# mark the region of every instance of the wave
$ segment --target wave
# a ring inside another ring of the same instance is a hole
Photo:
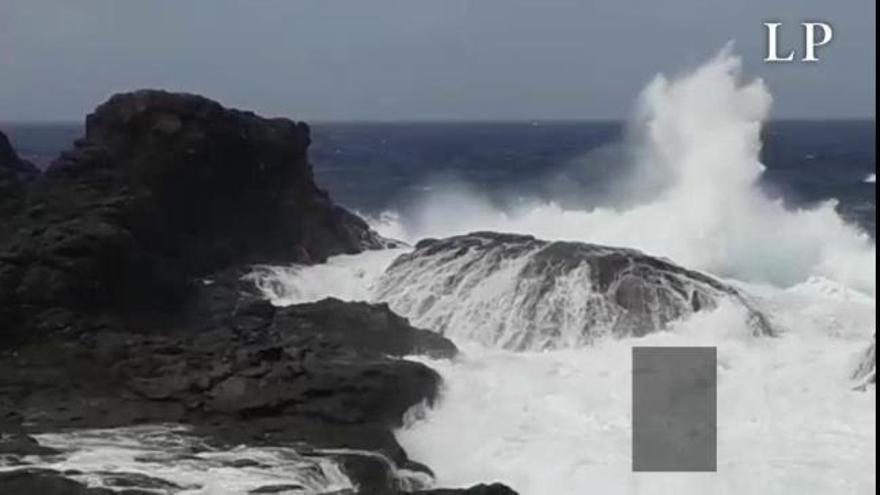
[[[397,467],[393,461],[381,453],[347,448],[315,448],[298,443],[282,446],[218,446],[193,434],[187,426],[174,424],[147,424],[130,427],[80,430],[33,435],[47,451],[44,455],[0,456],[0,473],[28,470],[54,472],[93,488],[102,488],[110,492],[134,490],[139,493],[176,494],[214,494],[281,493],[294,495],[337,494],[358,493],[358,488],[345,473],[345,460],[352,458],[365,457],[385,465],[401,490],[415,491],[429,486],[432,480],[430,474]]]
[[[348,492],[356,489],[332,453],[283,447],[242,446],[217,448],[188,433],[188,429],[179,425],[144,425],[126,428],[83,430],[35,435],[41,445],[56,450],[57,454],[19,458],[10,463],[0,462],[0,471],[13,471],[29,468],[52,470],[92,487],[114,490],[130,488],[159,493],[249,493],[253,490],[304,494]]]
[[[743,82],[741,61],[727,48],[701,67],[671,80],[659,75],[642,93],[632,135],[635,160],[616,207],[576,210],[537,200],[515,209],[497,207],[465,184],[441,185],[411,209],[371,218],[371,225],[383,235],[412,242],[427,237],[444,237],[477,231],[515,232],[553,241],[571,241],[631,247],[721,277],[772,318],[776,338],[756,338],[748,306],[723,296],[708,310],[683,313],[663,330],[638,337],[590,339],[589,344],[547,351],[544,345],[514,346],[519,352],[507,350],[504,339],[474,338],[473,305],[480,305],[492,319],[514,326],[531,326],[541,340],[540,314],[515,314],[522,301],[479,296],[487,294],[514,298],[537,292],[550,297],[540,307],[558,305],[564,318],[574,314],[575,329],[590,324],[591,313],[580,311],[593,293],[585,272],[561,277],[550,264],[541,266],[534,281],[522,276],[532,255],[499,257],[496,261],[461,252],[460,265],[433,262],[431,253],[406,250],[333,258],[326,267],[265,268],[261,288],[280,305],[331,294],[376,301],[389,299],[396,310],[435,331],[446,331],[464,352],[452,362],[417,358],[442,373],[444,393],[433,409],[416,411],[395,435],[412,458],[430,465],[440,486],[467,486],[488,478],[506,482],[525,495],[552,492],[560,494],[603,493],[871,493],[875,492],[876,430],[876,388],[866,385],[875,375],[875,352],[868,344],[876,327],[875,246],[868,236],[839,217],[832,202],[806,209],[788,209],[765,195],[756,185],[765,167],[758,161],[760,129],[772,100],[761,80]],[[631,351],[635,345],[715,346],[718,353],[718,472],[711,475],[631,472]],[[543,276],[556,282],[542,291],[528,285]]]
[[[876,183],[876,175],[874,172],[873,174],[869,174],[864,180],[863,182],[868,183],[872,183],[870,184]]]
[[[370,222],[382,234],[412,242],[424,237],[442,237],[477,231],[514,232],[551,240],[568,240],[635,248],[722,277],[787,287],[820,275],[874,295],[876,254],[871,236],[838,216],[833,200],[810,208],[790,209],[765,194],[758,184],[765,167],[759,162],[761,124],[767,117],[773,99],[761,79],[746,81],[742,74],[742,61],[727,47],[705,64],[675,79],[657,75],[640,96],[629,144],[634,163],[622,168],[630,171],[616,203],[630,206],[613,208],[601,207],[585,210],[568,209],[552,201],[532,200],[511,208],[500,208],[465,183],[437,184],[433,192],[401,212],[388,212]]]
[[[396,432],[399,441],[411,457],[430,464],[440,485],[461,487],[484,478],[503,480],[525,495],[546,493],[548,485],[559,495],[591,493],[615,494],[796,493],[871,493],[875,485],[875,390],[854,393],[850,373],[864,355],[865,335],[875,323],[873,302],[841,299],[804,287],[788,290],[754,287],[786,330],[777,338],[754,339],[740,307],[724,301],[715,311],[699,313],[665,331],[636,339],[604,339],[590,347],[543,352],[509,352],[472,346],[455,362],[422,360],[444,376],[445,389],[440,404],[419,420]],[[631,469],[631,354],[633,346],[696,346],[715,346],[718,354],[718,473],[633,473]]]

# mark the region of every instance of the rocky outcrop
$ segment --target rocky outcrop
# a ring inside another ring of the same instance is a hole
[[[876,334],[871,343],[863,353],[852,375],[852,379],[856,384],[856,388],[861,389],[866,389],[868,384],[876,384]]]
[[[411,406],[433,401],[441,378],[428,367],[397,356],[422,352],[445,358],[455,353],[455,346],[441,336],[413,328],[383,306],[346,303],[335,300],[278,308],[244,293],[225,315],[216,312],[197,333],[166,335],[143,335],[113,332],[90,333],[73,340],[26,345],[0,356],[0,431],[40,432],[71,428],[107,428],[140,424],[177,423],[191,425],[196,433],[214,442],[257,445],[308,444],[310,448],[341,449],[376,453],[390,460],[391,464],[365,464],[361,455],[341,462],[354,480],[382,478],[388,484],[375,493],[395,493],[399,488],[393,472],[396,468],[425,469],[409,461],[391,433]],[[13,452],[37,452],[41,447],[20,434],[5,443]]]
[[[248,423],[234,424],[237,419],[250,418],[285,421],[305,418],[317,424],[394,427],[409,406],[432,399],[439,382],[438,375],[423,365],[394,357],[423,351],[446,357],[455,352],[454,346],[442,337],[414,329],[383,307],[328,301],[277,309],[261,300],[239,306],[223,325],[188,336],[141,335],[109,332],[85,335],[74,341],[22,347],[2,358],[0,416],[9,428],[22,425],[108,427],[147,422],[222,423],[227,420],[240,432],[248,429]],[[357,325],[334,326],[333,320],[363,316],[369,318]],[[347,447],[365,447],[352,435],[346,435]]]
[[[30,163],[19,158],[7,137],[4,133],[0,132],[0,215],[7,215],[19,208],[28,183],[32,182],[39,174],[39,170]]]
[[[11,494],[20,495],[155,495],[159,493],[175,493],[181,491],[184,487],[174,486],[150,486],[151,489],[124,488],[140,481],[146,481],[145,485],[149,486],[149,477],[127,474],[116,481],[114,489],[100,487],[89,487],[83,483],[64,477],[62,473],[43,469],[24,469],[0,474],[0,485]],[[441,489],[411,492],[404,492],[416,495],[516,495],[516,492],[501,484],[496,483],[488,485],[483,484],[461,489]],[[248,491],[248,495],[298,493],[304,493],[301,485],[274,484],[265,486]],[[338,495],[351,495],[368,493],[359,489],[332,491]],[[389,495],[395,492],[379,491],[374,495]]]
[[[280,261],[319,262],[331,255],[381,247],[384,243],[361,219],[338,206],[314,182],[306,153],[310,138],[308,126],[285,119],[265,119],[248,112],[228,109],[204,97],[155,91],[140,91],[113,96],[86,118],[86,136],[53,162],[43,177],[22,193],[21,173],[7,164],[17,162],[5,139],[0,140],[0,187],[17,190],[15,213],[7,206],[0,231],[0,319],[6,323],[0,333],[0,345],[14,337],[43,335],[59,331],[80,332],[112,327],[133,330],[185,305],[192,292],[192,278],[243,263]],[[17,336],[10,336],[10,327],[17,329]]]
[[[409,318],[415,325],[464,339],[516,350],[557,348],[584,345],[603,335],[639,336],[665,328],[670,322],[690,314],[715,307],[724,298],[742,307],[756,333],[766,335],[773,333],[767,319],[736,289],[704,274],[683,268],[671,262],[633,250],[572,242],[549,242],[522,235],[481,232],[441,239],[430,239],[419,242],[415,250],[396,259],[380,280],[374,294],[375,299],[387,302],[394,311]]]
[[[481,484],[465,489],[440,489],[414,492],[419,495],[516,495],[516,492],[504,485],[499,483],[488,484]]]
[[[401,358],[414,353],[446,358],[457,353],[454,344],[438,334],[415,328],[385,306],[329,300],[278,309],[262,299],[244,278],[254,263],[318,263],[333,255],[387,246],[361,219],[337,206],[315,185],[307,157],[309,127],[284,119],[266,119],[193,95],[141,91],[113,96],[86,118],[86,135],[38,177],[17,158],[5,138],[0,140],[0,435],[0,484],[19,493],[108,493],[104,488],[87,487],[82,480],[96,475],[116,493],[173,492],[179,488],[157,477],[134,473],[57,471],[52,467],[69,452],[56,452],[35,442],[30,435],[143,425],[182,424],[204,443],[293,449],[295,456],[331,457],[361,494],[395,494],[424,488],[430,469],[409,460],[392,433],[410,407],[435,400],[441,378],[426,365]],[[270,484],[259,492],[290,491],[295,485]],[[303,462],[306,477],[317,462]],[[416,481],[400,478],[399,472],[412,473]]]
[[[147,495],[156,492],[148,492],[140,490],[128,490],[116,491],[104,488],[90,488],[84,484],[65,477],[60,473],[51,470],[33,469],[23,469],[0,474],[0,485],[5,493],[20,495]]]

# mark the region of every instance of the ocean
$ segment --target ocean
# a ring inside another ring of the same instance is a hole
[[[600,205],[613,191],[614,180],[626,167],[627,156],[623,145],[628,133],[625,122],[529,122],[477,123],[313,123],[310,156],[318,184],[330,192],[332,199],[351,209],[371,216],[407,207],[439,183],[468,186],[502,205],[521,198],[542,198],[573,207]],[[838,199],[840,213],[872,234],[876,234],[875,186],[869,179],[875,172],[875,121],[773,121],[764,130],[761,160],[768,169],[761,180],[768,191],[794,206],[804,206],[831,199]],[[21,156],[44,168],[85,132],[79,123],[0,123]]]
[[[634,248],[718,278],[743,292],[767,317],[777,334],[756,337],[742,308],[726,303],[675,322],[668,329],[641,337],[604,336],[588,342],[559,340],[524,349],[505,348],[491,332],[526,332],[509,310],[530,284],[517,256],[494,261],[491,279],[468,278],[486,268],[474,260],[465,273],[402,273],[399,278],[413,282],[394,293],[380,290],[388,281],[388,267],[410,246],[335,257],[323,265],[262,267],[256,278],[266,297],[281,306],[328,297],[386,303],[417,326],[439,331],[436,321],[452,322],[444,331],[463,352],[452,361],[414,357],[439,371],[445,383],[438,402],[413,409],[396,436],[411,458],[432,467],[438,486],[464,486],[497,479],[525,495],[598,493],[607,494],[875,493],[876,487],[876,388],[854,375],[876,330],[876,173],[874,121],[766,122],[772,99],[763,83],[743,77],[738,58],[724,53],[694,71],[672,80],[660,77],[646,88],[627,123],[596,122],[442,123],[314,123],[311,158],[318,183],[338,202],[361,214],[381,234],[413,244],[420,239],[482,231],[515,232],[549,240],[565,240]],[[633,473],[631,463],[631,350],[643,346],[715,346],[718,358],[718,469],[712,473]],[[77,125],[2,125],[23,156],[44,165],[82,131]],[[564,277],[534,296],[563,313],[562,321],[576,329],[589,328],[597,319],[578,302],[598,294],[576,277]],[[466,278],[465,290],[428,291],[432,278]],[[82,471],[107,469],[108,456],[94,455],[75,466]],[[208,478],[182,469],[161,474],[172,482]],[[547,326],[552,320],[537,312],[530,324]],[[433,305],[445,314],[426,314],[418,308]],[[240,471],[238,482],[257,474]],[[53,439],[69,445],[75,438]]]

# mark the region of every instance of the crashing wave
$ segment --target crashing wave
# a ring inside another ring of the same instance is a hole
[[[444,239],[430,239],[419,242],[414,250],[397,258],[374,287],[373,299],[387,302],[394,311],[410,318],[413,324],[440,332],[456,340],[473,341],[490,346],[516,350],[532,350],[584,346],[603,336],[640,336],[663,329],[671,322],[702,310],[715,308],[721,299],[729,299],[745,307],[755,334],[773,334],[767,319],[736,289],[713,278],[631,249],[615,248],[575,242],[549,242],[523,235],[478,232]]]
[[[340,452],[315,450],[304,446],[250,446],[216,447],[190,434],[188,428],[180,425],[165,425],[159,424],[110,429],[79,430],[34,435],[48,452],[44,455],[0,457],[0,473],[31,472],[55,473],[91,487],[111,491],[129,488],[138,493],[279,493],[302,494],[329,493],[353,493],[356,487],[346,475],[338,459]]]

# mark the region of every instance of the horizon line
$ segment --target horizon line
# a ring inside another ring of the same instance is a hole
[[[463,119],[442,118],[430,119],[302,119],[277,116],[267,118],[285,118],[297,122],[303,122],[311,126],[318,125],[349,125],[442,124],[581,124],[589,123],[602,124],[617,124],[629,122],[630,118],[528,118],[506,119],[495,118]],[[861,122],[876,121],[876,116],[835,116],[831,117],[783,117],[767,119],[762,123],[787,122]],[[79,120],[71,119],[48,119],[0,120],[0,125],[85,125],[84,118]]]

